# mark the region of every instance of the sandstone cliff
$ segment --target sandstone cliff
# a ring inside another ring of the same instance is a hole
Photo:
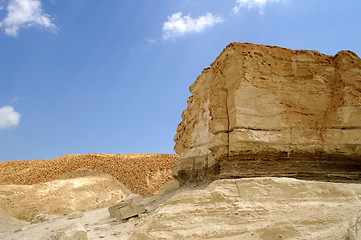
[[[326,180],[361,180],[361,59],[351,51],[342,51],[334,56],[323,55],[316,51],[294,50],[276,47],[243,43],[229,44],[211,66],[205,69],[190,88],[192,95],[188,101],[188,106],[182,115],[182,120],[177,129],[175,150],[180,156],[180,160],[173,170],[174,177],[183,182],[189,179],[207,179],[262,176],[286,176]]]

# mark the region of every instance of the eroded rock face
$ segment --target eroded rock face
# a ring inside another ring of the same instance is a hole
[[[335,183],[299,180],[288,178],[267,178],[226,179],[213,181],[205,190],[189,190],[175,195],[164,204],[160,206],[154,214],[139,224],[130,239],[138,240],[157,239],[248,239],[273,239],[360,239],[361,235],[360,228],[360,200],[361,188],[360,184],[348,183]]]
[[[173,170],[174,176],[181,182],[190,179],[208,179],[260,176],[284,176],[328,180],[361,180],[361,59],[351,51],[342,51],[334,56],[323,55],[316,51],[294,50],[276,47],[243,43],[232,43],[226,47],[210,68],[206,68],[190,88],[192,95],[188,101],[188,106],[182,115],[182,120],[177,129],[175,150],[180,156],[180,161]]]

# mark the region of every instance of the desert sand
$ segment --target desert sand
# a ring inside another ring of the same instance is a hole
[[[30,185],[54,180],[77,169],[82,168],[110,174],[123,184],[133,192],[145,196],[149,196],[158,192],[164,183],[172,179],[171,172],[172,167],[178,162],[178,156],[173,154],[88,154],[84,155],[78,154],[70,154],[53,159],[45,160],[11,161],[0,162],[0,185],[7,185],[11,184],[22,185]]]

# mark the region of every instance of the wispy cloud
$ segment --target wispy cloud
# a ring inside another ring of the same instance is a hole
[[[178,12],[168,17],[168,21],[163,23],[163,39],[165,40],[173,38],[181,37],[187,34],[203,32],[206,29],[211,27],[218,23],[220,23],[224,20],[220,17],[212,15],[214,14],[208,13],[203,16],[197,18],[193,18],[189,15],[185,16],[182,16],[182,12]]]
[[[0,109],[0,129],[2,129],[16,126],[19,124],[20,118],[20,113],[14,111],[14,108],[10,106],[6,106],[1,108]]]
[[[239,12],[242,7],[245,7],[249,9],[253,7],[258,7],[260,11],[261,15],[263,13],[263,9],[267,3],[275,2],[279,2],[282,0],[236,0],[236,5],[233,9],[233,13],[236,14]]]
[[[153,45],[157,43],[157,39],[148,37],[144,40],[146,41],[148,45]]]
[[[7,14],[5,18],[0,22],[0,27],[4,27],[6,34],[10,36],[16,37],[18,34],[20,28],[36,26],[45,29],[49,31],[56,32],[57,28],[53,21],[52,17],[49,15],[44,13],[40,0],[11,0],[6,8],[7,10]]]

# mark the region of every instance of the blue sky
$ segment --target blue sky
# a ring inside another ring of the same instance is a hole
[[[276,45],[293,49],[310,49],[333,55],[342,50],[352,50],[361,57],[361,1],[357,0],[188,0],[114,0],[106,1],[84,0],[0,0],[0,161],[54,158],[63,155],[73,153],[173,153],[173,138],[190,93],[188,89],[204,68],[208,67],[230,42],[250,42],[260,44]]]

